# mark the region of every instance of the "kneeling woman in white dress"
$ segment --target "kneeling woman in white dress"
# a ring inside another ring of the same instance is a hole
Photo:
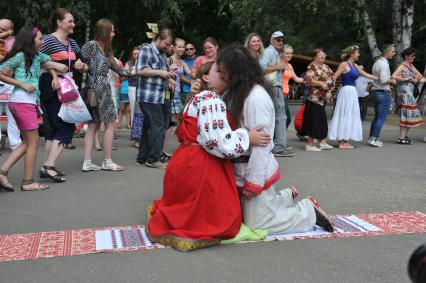
[[[333,117],[330,123],[330,128],[328,136],[330,140],[339,140],[339,148],[344,149],[351,149],[354,147],[347,141],[351,140],[358,141],[362,141],[362,124],[360,116],[358,97],[357,91],[355,85],[355,81],[360,75],[373,80],[378,80],[379,78],[365,72],[355,63],[360,56],[359,47],[354,45],[343,50],[342,59],[347,60],[340,64],[333,78],[336,81],[339,76],[342,75],[342,86],[338,94]]]
[[[263,229],[269,234],[279,233],[302,232],[309,231],[316,224],[330,232],[334,230],[331,222],[312,197],[308,197],[299,201],[294,200],[298,194],[295,188],[289,188],[279,189],[276,185],[280,178],[280,172],[278,164],[271,151],[274,143],[270,141],[269,145],[265,147],[252,146],[239,158],[232,160],[238,188],[242,190],[242,198],[243,222],[251,229]],[[233,122],[233,126],[249,129],[262,126],[264,131],[273,137],[275,125],[274,105],[270,94],[266,90],[262,71],[256,60],[252,57],[247,49],[241,46],[228,46],[221,51],[217,61],[223,78],[227,85],[228,91],[224,99]]]

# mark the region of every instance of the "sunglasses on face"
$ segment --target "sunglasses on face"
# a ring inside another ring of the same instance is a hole
[[[196,48],[185,48],[185,51],[192,51]]]
[[[284,41],[284,39],[282,38],[275,38],[274,40],[280,43],[283,43]]]

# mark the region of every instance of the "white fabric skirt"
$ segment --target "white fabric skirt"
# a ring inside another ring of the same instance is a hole
[[[314,207],[311,201],[306,198],[297,202],[293,200],[292,192],[289,188],[279,189],[272,185],[270,188],[264,191],[259,195],[251,199],[242,198],[243,222],[252,229],[263,229],[267,230],[268,234],[305,232],[310,230],[315,225],[316,219],[316,215]]]
[[[336,103],[334,112],[333,117],[330,123],[328,137],[331,140],[347,140],[362,141],[362,124],[360,116],[360,112],[357,92],[355,86],[343,86],[339,91]]]

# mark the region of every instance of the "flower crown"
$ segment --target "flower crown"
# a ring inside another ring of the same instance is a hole
[[[360,49],[358,45],[352,45],[350,46],[349,46],[343,50],[342,51],[341,58],[344,60],[348,57],[349,53],[350,53],[355,50],[359,50]]]

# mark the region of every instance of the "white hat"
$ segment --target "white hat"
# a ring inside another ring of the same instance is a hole
[[[280,31],[276,31],[272,34],[271,38],[276,38],[281,37],[285,38],[284,34]]]

